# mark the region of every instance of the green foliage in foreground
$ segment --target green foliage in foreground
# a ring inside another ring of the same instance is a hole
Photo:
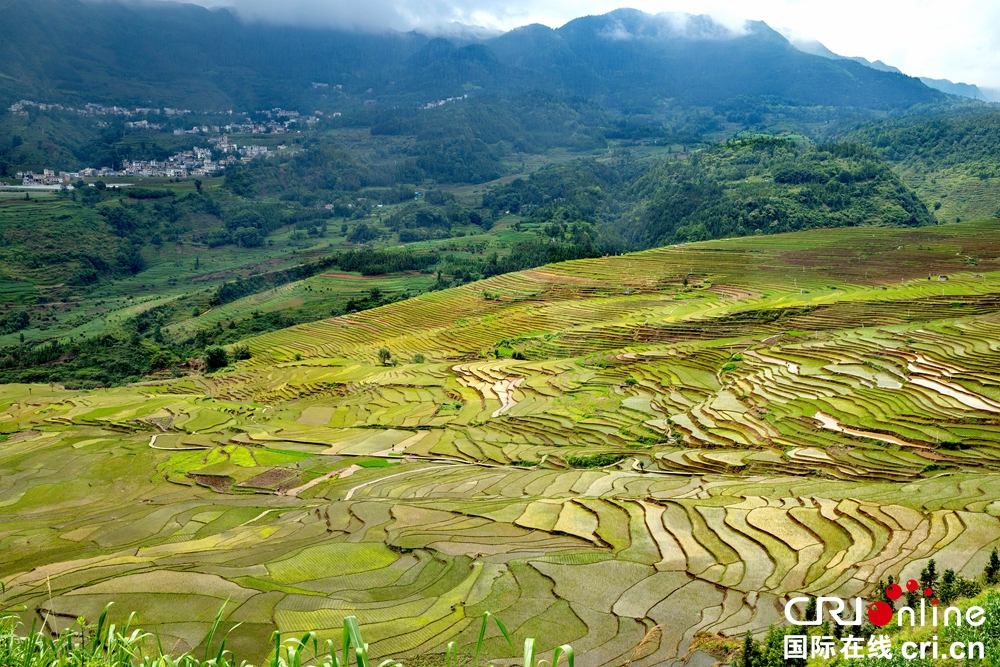
[[[234,626],[215,644],[225,606],[217,614],[207,638],[203,658],[189,652],[178,656],[172,656],[164,653],[158,637],[133,626],[136,616],[133,612],[121,628],[109,622],[108,615],[113,603],[108,603],[96,624],[89,624],[83,619],[53,638],[33,626],[26,635],[18,634],[19,625],[16,616],[0,616],[0,665],[6,667],[134,667],[253,667],[244,661],[240,662],[226,647],[228,636],[240,623]],[[350,667],[352,656],[356,667],[372,667],[372,658],[356,617],[350,615],[344,619],[340,647],[331,638],[321,644],[315,632],[306,633],[302,638],[283,639],[280,632],[273,633],[274,650],[264,667],[300,667],[304,664],[313,664],[319,667]],[[524,641],[524,667],[535,667],[543,662],[555,667],[564,655],[568,667],[575,667],[575,652],[569,644],[555,648],[551,662],[540,660],[536,650],[534,637]],[[483,614],[474,655],[474,665],[478,666],[489,620],[493,619],[509,646],[514,646],[505,625],[488,611]],[[449,642],[445,657],[448,667],[458,663],[457,644]],[[402,667],[401,663],[391,657],[378,662],[377,667]],[[156,655],[147,654],[146,647],[154,639],[156,644]]]

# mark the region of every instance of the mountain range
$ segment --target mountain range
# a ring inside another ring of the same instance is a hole
[[[897,71],[883,71],[852,60],[806,53],[763,22],[748,22],[742,30],[729,29],[706,16],[675,14],[652,15],[629,9],[576,19],[557,29],[531,24],[486,40],[472,32],[455,33],[449,38],[394,32],[375,34],[244,22],[225,9],[211,10],[188,4],[89,3],[78,0],[12,0],[0,25],[0,101],[25,98],[53,102],[95,102],[221,110],[265,108],[338,109],[372,105],[418,105],[455,95],[543,89],[559,95],[585,97],[615,109],[642,108],[665,103],[683,106],[707,106],[746,96],[770,96],[796,105],[844,107],[885,111],[946,101],[944,93]]]
[[[804,52],[833,60],[850,60],[879,71],[902,74],[901,70],[880,60],[871,61],[865,58],[857,56],[843,56],[834,52],[817,40],[805,39],[798,38],[788,31],[782,32],[793,46]],[[974,84],[952,82],[947,79],[938,79],[920,76],[919,80],[929,87],[946,93],[983,101],[1000,101],[1000,98],[996,98]]]

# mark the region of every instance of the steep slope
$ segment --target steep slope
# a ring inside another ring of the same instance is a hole
[[[880,60],[871,61],[859,56],[843,56],[834,52],[817,40],[799,38],[787,31],[783,31],[792,45],[800,51],[833,60],[847,60],[859,63],[867,67],[884,72],[902,73],[901,70]],[[936,79],[922,76],[918,79],[930,88],[949,94],[984,101],[992,101],[976,84],[956,83],[946,79]]]

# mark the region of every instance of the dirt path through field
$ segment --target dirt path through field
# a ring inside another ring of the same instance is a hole
[[[204,446],[194,446],[177,448],[161,447],[155,444],[157,437],[161,434],[152,435],[148,446],[153,449],[163,451],[197,451],[214,449],[212,447]]]
[[[859,430],[848,427],[842,426],[838,420],[834,417],[818,411],[813,418],[820,422],[825,429],[837,432],[841,432],[860,437],[864,437],[907,447],[921,449],[931,449],[930,447],[905,441],[890,435]]]
[[[406,471],[387,476],[378,478],[358,485],[349,489],[344,498],[345,501],[350,500],[355,492],[355,491],[373,484],[379,483],[385,480],[405,475],[422,473],[428,471],[443,468],[448,468],[453,467],[450,465],[438,465],[414,471]]]
[[[751,350],[748,350],[744,353],[767,363],[785,366],[792,374],[798,374],[799,370],[799,366],[798,364],[781,359],[761,354]]]
[[[524,377],[501,377],[501,379],[495,379],[500,373],[487,368],[472,370],[465,366],[457,365],[451,369],[459,374],[459,381],[466,386],[475,389],[483,396],[484,400],[489,400],[495,397],[501,403],[500,407],[492,412],[491,417],[496,418],[511,410],[518,403],[514,398],[514,390],[521,386],[525,379]]]
[[[300,493],[309,489],[321,483],[334,478],[344,479],[350,476],[356,472],[365,469],[361,466],[354,464],[346,468],[333,471],[310,481],[302,485],[277,494],[292,497],[297,497]]]

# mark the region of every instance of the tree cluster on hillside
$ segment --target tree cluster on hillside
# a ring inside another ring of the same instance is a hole
[[[872,150],[849,144],[830,144],[807,148],[779,139],[765,138],[742,141],[733,141],[695,155],[690,161],[659,163],[626,188],[626,196],[638,203],[616,226],[631,245],[643,247],[732,236],[785,232],[820,227],[869,225],[914,226],[935,223],[932,213]]]
[[[928,170],[960,166],[971,174],[984,178],[1000,176],[1000,157],[995,149],[1000,141],[1000,112],[968,113],[936,117],[916,116],[869,122],[861,125],[848,135],[849,140],[873,147],[880,155],[894,163],[904,163],[910,166],[919,165]]]
[[[827,144],[809,148],[781,138],[759,137],[734,141],[694,154],[689,160],[663,160],[637,165],[625,160],[611,166],[587,160],[541,169],[530,176],[493,189],[483,197],[483,205],[498,213],[519,213],[529,221],[565,227],[582,222],[596,224],[605,244],[617,238],[630,248],[645,248],[672,243],[753,234],[785,232],[811,228],[876,224],[897,226],[934,224],[935,220],[927,208],[873,150],[854,144]]]
[[[625,181],[639,171],[624,165],[611,165],[588,158],[561,165],[556,165],[536,171],[527,178],[519,178],[506,185],[493,188],[484,195],[482,205],[496,215],[517,214],[532,222],[569,221],[583,221],[595,223],[621,211],[614,205]]]
[[[391,138],[399,144],[388,159],[361,161],[329,139],[304,140],[302,152],[286,161],[258,160],[227,173],[226,187],[242,197],[273,196],[309,202],[309,197],[321,193],[331,202],[339,192],[356,192],[364,188],[389,187],[403,183],[415,184],[428,180],[444,183],[478,183],[498,178],[509,170],[503,161],[516,153],[539,153],[557,146],[571,150],[590,150],[605,146],[604,128],[611,123],[612,114],[593,104],[580,100],[563,100],[538,91],[510,97],[487,96],[445,105],[434,109],[400,108],[353,114],[331,125],[368,127],[372,136]],[[653,126],[646,135],[666,132]]]

